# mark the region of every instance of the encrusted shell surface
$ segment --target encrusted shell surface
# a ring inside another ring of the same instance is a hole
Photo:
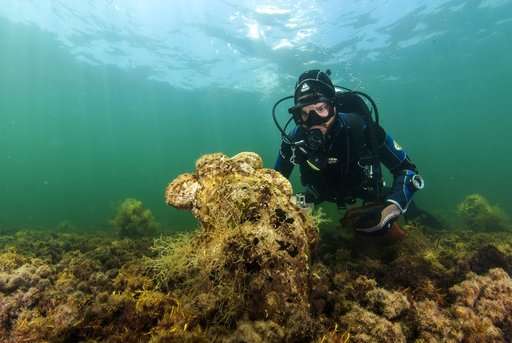
[[[197,192],[201,187],[195,175],[189,173],[185,173],[180,175],[170,183],[166,189],[165,193],[166,203],[179,209],[192,209],[194,200]]]
[[[229,158],[225,155],[221,153],[214,153],[201,156],[196,162],[196,172],[198,179],[206,176],[214,176],[226,174],[230,169]]]
[[[256,170],[263,168],[263,161],[259,155],[253,152],[241,152],[230,159],[231,166],[233,171],[244,174],[252,174]]]
[[[287,196],[293,196],[293,189],[291,184],[288,179],[285,178],[282,174],[275,170],[271,169],[260,169],[256,171],[258,175],[259,175],[269,183],[273,185]]]
[[[263,162],[260,156],[253,152],[242,152],[230,158],[221,153],[215,153],[204,155],[196,161],[196,169],[195,174],[186,173],[179,176],[167,187],[166,194],[166,203],[180,209],[193,209],[193,207],[203,207],[209,205],[211,192],[210,191],[202,196],[197,192],[201,189],[209,189],[212,187],[216,187],[217,177],[233,176],[238,175],[243,177],[252,176],[259,178],[275,190],[279,190],[285,196],[289,197],[293,195],[293,190],[289,181],[278,172],[272,169],[263,168]]]

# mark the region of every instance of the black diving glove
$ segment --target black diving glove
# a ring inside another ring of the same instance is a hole
[[[382,203],[380,204],[373,204],[365,206],[359,208],[349,209],[342,220],[342,224],[353,228],[356,232],[364,234],[371,234],[369,235],[384,233],[388,231],[399,216],[400,216],[401,212],[397,205],[390,203]]]

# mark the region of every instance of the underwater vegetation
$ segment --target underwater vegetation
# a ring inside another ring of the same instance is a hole
[[[466,196],[462,202],[457,205],[457,212],[467,226],[481,230],[494,231],[499,231],[505,229],[508,219],[504,211],[500,207],[492,205],[489,202],[485,197],[479,194],[473,194]]]
[[[288,180],[272,170],[263,168],[261,158],[253,153],[242,153],[232,157],[221,154],[205,155],[197,161],[195,170],[176,177],[166,189],[165,200],[169,205],[191,211],[198,220],[197,230],[154,238],[147,235],[128,235],[121,238],[115,232],[88,234],[77,232],[20,230],[0,232],[0,342],[10,343],[19,342],[278,342],[511,342],[512,338],[512,237],[508,220],[493,230],[466,220],[462,226],[443,231],[412,221],[402,225],[407,235],[399,244],[388,244],[369,238],[362,239],[338,227],[318,231],[317,225],[326,218],[321,212],[313,213],[299,209],[291,198],[293,192]],[[139,215],[144,207],[136,201],[129,203],[139,210],[122,212]],[[136,218],[132,223],[145,223]]]
[[[141,200],[131,198],[127,198],[118,206],[115,217],[111,221],[111,223],[116,230],[121,238],[135,238],[147,236],[153,236],[157,232],[159,225],[150,210],[145,208]]]

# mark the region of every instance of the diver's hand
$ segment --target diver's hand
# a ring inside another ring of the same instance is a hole
[[[385,203],[381,205],[369,208],[367,212],[360,215],[354,224],[354,228],[357,232],[362,233],[370,234],[387,231],[391,227],[393,223],[400,215],[401,211],[397,205],[392,203]]]

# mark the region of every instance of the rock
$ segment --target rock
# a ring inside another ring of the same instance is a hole
[[[198,294],[206,292],[217,295],[217,303],[223,304],[225,312],[233,311],[231,318],[242,315],[253,320],[270,320],[280,325],[285,325],[289,317],[299,312],[309,317],[310,309],[309,300],[310,254],[318,239],[318,233],[310,216],[305,214],[291,200],[292,188],[288,180],[276,171],[262,168],[262,160],[257,154],[245,152],[231,158],[219,153],[202,156],[197,162],[195,173],[180,174],[167,188],[165,195],[167,204],[182,209],[190,209],[200,224],[200,229],[189,243],[194,249],[187,249],[182,245],[181,256],[173,255],[172,249],[166,260],[168,264],[178,263],[178,259],[186,262],[183,268],[190,268],[190,272],[181,274],[191,278],[187,284],[197,288]],[[187,289],[192,295],[195,289]],[[227,313],[218,313],[219,317]],[[183,253],[188,254],[183,260]],[[160,267],[165,268],[165,263]]]

